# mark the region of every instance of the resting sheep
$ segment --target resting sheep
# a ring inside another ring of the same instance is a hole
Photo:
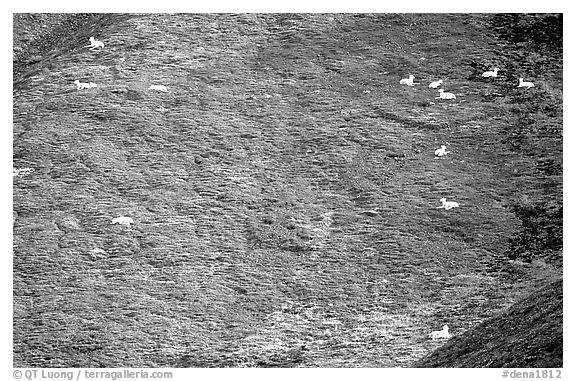
[[[441,148],[435,150],[435,156],[444,156],[451,152],[450,151],[446,151],[446,147],[445,145],[441,145]]]
[[[148,89],[150,90],[154,90],[162,92],[168,92],[168,90],[166,86],[162,85],[151,85]]]
[[[447,92],[443,92],[445,91],[443,89],[439,89],[440,96],[435,98],[438,99],[456,99],[456,98],[455,94]]]
[[[414,81],[415,77],[414,75],[409,75],[409,78],[407,78],[401,79],[400,84],[405,84],[409,86],[413,86],[414,84],[413,79]]]
[[[448,210],[453,209],[451,208],[459,207],[459,204],[456,202],[450,201],[446,201],[446,198],[441,198],[440,201],[442,204],[443,205],[435,208],[442,208]]]
[[[429,337],[433,340],[441,339],[444,338],[448,339],[452,337],[452,336],[449,332],[449,327],[446,325],[444,325],[442,331],[434,331],[429,334]]]
[[[487,71],[482,74],[482,77],[486,78],[491,77],[495,77],[497,76],[497,72],[501,69],[495,67],[493,71]]]
[[[78,90],[84,89],[88,89],[97,87],[97,85],[96,84],[91,82],[89,83],[85,83],[78,81],[80,80],[75,80],[74,82],[76,85]]]
[[[534,83],[532,82],[524,82],[523,78],[519,78],[519,86],[517,87],[522,87],[529,88],[534,87]]]
[[[133,219],[129,217],[117,217],[112,220],[112,224],[120,224],[125,226],[129,226],[134,223]]]
[[[429,84],[429,88],[433,88],[435,89],[439,87],[443,82],[443,80],[439,80],[434,82],[433,82]]]
[[[91,47],[90,51],[91,50],[93,50],[97,48],[104,48],[104,43],[101,41],[95,40],[94,36],[89,38],[90,44],[90,45],[84,47]]]

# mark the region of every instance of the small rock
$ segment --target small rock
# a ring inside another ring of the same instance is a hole
[[[81,229],[80,220],[73,216],[67,216],[62,219],[61,220],[56,222],[57,227],[61,230],[67,232],[72,231],[76,231]]]
[[[106,257],[107,253],[103,249],[97,248],[95,248],[89,251],[90,255],[93,259],[100,259]]]
[[[32,56],[27,60],[27,64],[34,64],[40,62],[42,60],[42,56]]]

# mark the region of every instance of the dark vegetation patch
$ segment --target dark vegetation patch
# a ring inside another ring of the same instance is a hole
[[[517,13],[513,14],[495,14],[492,18],[491,24],[498,33],[500,37],[515,44],[527,44],[531,50],[549,50],[561,53],[563,49],[563,14],[526,14]]]
[[[424,337],[447,322],[458,334],[491,317],[561,271],[558,223],[562,169],[561,70],[531,71],[524,77],[537,83],[535,91],[518,90],[513,51],[493,29],[491,15],[271,15],[144,15],[88,15],[83,24],[71,15],[34,16],[53,21],[54,29],[38,32],[26,47],[40,58],[14,73],[14,168],[35,168],[34,172],[14,178],[14,366],[144,367],[148,366],[373,367],[408,366],[437,345]],[[427,83],[442,78],[458,101],[441,103]],[[502,80],[486,81],[479,75],[497,65],[507,70]],[[462,207],[451,211],[435,209],[441,196],[458,201]],[[81,48],[92,34],[107,44],[101,52]],[[136,220],[131,228],[110,224],[120,214]],[[72,81],[97,82],[98,88],[78,92]],[[397,83],[412,72],[421,84],[411,88]],[[444,159],[434,158],[433,151],[444,143],[452,153]],[[168,85],[169,93],[147,91],[150,84]],[[550,57],[561,60],[561,55],[541,52],[538,57]]]
[[[532,92],[520,91],[516,90],[509,102],[515,106],[510,108],[512,124],[502,133],[506,142],[515,150],[522,153],[529,163],[530,167],[529,172],[521,174],[524,183],[531,183],[530,189],[520,195],[510,207],[521,222],[521,228],[512,236],[508,252],[510,258],[529,261],[539,258],[545,258],[549,263],[562,263],[563,214],[562,169],[562,82],[557,74],[561,73],[563,64],[562,53],[562,14],[501,14],[493,16],[491,24],[505,43],[505,51],[512,52],[510,56],[506,56],[506,68],[512,68],[520,76],[543,77],[548,80]]]

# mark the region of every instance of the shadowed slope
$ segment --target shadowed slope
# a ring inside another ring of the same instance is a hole
[[[557,281],[540,289],[524,299],[516,303],[500,316],[488,320],[474,328],[452,339],[445,345],[439,348],[414,364],[414,367],[466,367],[470,368],[487,367],[540,368],[558,368],[563,366],[563,298],[562,281]]]

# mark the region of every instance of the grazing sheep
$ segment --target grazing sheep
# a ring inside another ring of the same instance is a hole
[[[523,78],[519,78],[519,86],[517,87],[522,87],[529,88],[534,87],[534,83],[532,82],[524,82]]]
[[[486,78],[491,77],[495,77],[497,76],[497,72],[501,69],[495,67],[493,71],[487,71],[482,74],[482,77]]]
[[[450,201],[446,201],[446,198],[441,198],[440,201],[442,204],[443,205],[435,208],[442,208],[448,210],[457,207],[459,207],[459,204],[456,202]]]
[[[439,157],[444,156],[451,152],[450,151],[446,151],[446,147],[445,145],[441,145],[441,148],[435,150],[435,156],[441,156]]]
[[[76,85],[78,90],[84,89],[88,89],[97,87],[97,85],[96,84],[92,82],[88,83],[83,83],[78,80],[73,81]]]
[[[112,220],[112,224],[119,224],[127,226],[129,226],[134,223],[133,219],[129,217],[117,217]]]
[[[443,80],[439,80],[434,82],[433,82],[429,84],[429,88],[433,88],[435,89],[439,87],[443,82]]]
[[[445,93],[443,89],[439,89],[440,96],[435,98],[438,99],[454,99],[455,101],[456,97],[455,94],[447,92],[446,91]]]
[[[452,337],[452,336],[449,332],[449,327],[446,325],[444,325],[442,331],[434,331],[429,334],[429,338],[430,338],[433,340],[441,339],[443,338],[448,339]]]
[[[90,51],[91,50],[93,50],[97,48],[104,48],[104,43],[101,41],[95,40],[94,36],[89,38],[90,43],[91,44],[85,47],[91,47]]]
[[[415,77],[414,75],[409,75],[409,78],[407,78],[401,79],[400,84],[405,84],[409,86],[413,86],[414,84],[413,79],[414,81]]]
[[[168,90],[166,86],[162,85],[151,85],[148,89],[150,90],[154,90],[162,92],[168,92]]]

